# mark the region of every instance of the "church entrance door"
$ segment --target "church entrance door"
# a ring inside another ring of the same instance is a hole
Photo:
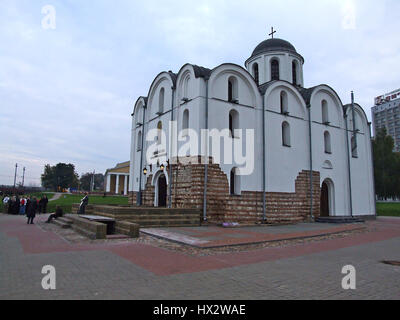
[[[162,174],[158,179],[158,207],[166,207],[167,203],[167,187],[166,178],[164,174]]]
[[[328,217],[330,216],[329,203],[329,188],[327,183],[325,182],[323,182],[321,190],[320,210],[320,216],[323,217]]]

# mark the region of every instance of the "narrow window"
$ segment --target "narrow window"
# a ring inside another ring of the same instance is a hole
[[[162,138],[162,122],[160,122],[162,121],[158,122],[157,129],[157,144],[160,145],[162,141],[161,142]]]
[[[253,73],[256,84],[259,85],[259,68],[257,63],[254,63],[253,68]]]
[[[281,91],[280,98],[280,106],[281,114],[289,115],[288,104],[288,97],[286,92],[285,91]]]
[[[235,110],[231,110],[229,114],[229,125],[230,137],[235,137],[235,130],[238,129],[239,129],[239,113]]]
[[[290,126],[288,122],[283,122],[282,125],[282,142],[283,146],[290,147],[291,147],[290,138]]]
[[[142,132],[140,131],[138,132],[137,141],[137,151],[141,151],[142,149]]]
[[[280,79],[279,66],[279,61],[275,59],[274,58],[271,62],[271,80],[278,80]]]
[[[358,158],[358,150],[356,136],[353,136],[351,139],[352,156],[354,158]]]
[[[230,77],[228,80],[228,101],[234,103],[238,103],[238,86],[237,79],[234,77]]]
[[[138,107],[138,109],[136,117],[136,125],[139,126],[143,124],[142,121],[143,123],[143,109],[140,105],[140,107]]]
[[[183,99],[185,100],[189,100],[189,84],[190,78],[188,75],[185,79],[184,84],[184,90]]]
[[[182,126],[183,132],[184,130],[183,135],[185,136],[189,133],[187,132],[189,127],[189,110],[186,109],[183,114],[183,119]]]
[[[325,149],[325,153],[330,154],[332,153],[331,144],[331,139],[330,135],[328,131],[327,130],[324,134],[324,141]]]
[[[293,61],[292,64],[292,80],[294,85],[297,85],[297,65],[296,61]]]
[[[230,103],[233,99],[233,84],[230,79],[228,82],[228,100]]]
[[[325,100],[323,100],[321,104],[322,112],[322,123],[327,124],[329,124],[329,119],[328,108],[327,101]]]
[[[158,114],[162,114],[164,109],[165,91],[163,87],[160,91],[159,96],[159,105]]]

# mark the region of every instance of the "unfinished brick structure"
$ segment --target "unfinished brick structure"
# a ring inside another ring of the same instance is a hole
[[[214,223],[228,222],[253,223],[263,222],[263,192],[242,191],[241,195],[231,195],[229,191],[229,185],[227,176],[221,169],[219,165],[210,163],[208,167],[207,196],[207,221]],[[295,182],[295,193],[282,193],[266,192],[266,223],[272,224],[293,223],[308,221],[310,217],[311,206],[310,187],[310,171],[303,170],[298,176]],[[172,166],[172,208],[188,208],[203,209],[204,199],[205,164],[186,164],[180,163]],[[320,172],[313,172],[313,217],[318,217],[320,213]],[[155,188],[151,183],[153,175],[147,177],[146,187],[142,194],[144,206],[154,206]],[[132,204],[136,205],[137,193],[130,191],[130,200]]]

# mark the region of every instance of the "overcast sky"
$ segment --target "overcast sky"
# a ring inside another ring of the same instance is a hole
[[[176,72],[187,62],[211,68],[226,62],[243,65],[258,43],[266,39],[272,25],[277,31],[275,36],[290,41],[305,59],[304,72],[305,87],[310,87],[322,83],[332,86],[338,93],[344,103],[349,103],[351,90],[355,91],[356,99],[363,107],[369,117],[374,97],[400,87],[400,19],[400,1],[396,0],[297,0],[197,1],[73,0],[0,0],[0,184],[13,184],[15,163],[19,165],[17,182],[22,181],[22,167],[26,167],[25,185],[39,184],[44,164],[74,163],[79,174],[95,170],[102,173],[119,162],[129,160],[130,146],[131,115],[135,101],[140,95],[147,95],[150,84],[158,72],[171,70]],[[47,29],[42,27],[42,7],[52,5],[56,11],[56,29]]]

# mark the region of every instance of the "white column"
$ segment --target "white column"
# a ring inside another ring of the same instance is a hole
[[[115,193],[118,194],[119,192],[118,193],[119,189],[119,174],[116,175],[116,180]]]
[[[111,175],[109,174],[108,173],[106,177],[107,183],[106,188],[106,192],[110,192],[111,180]]]
[[[128,189],[127,191],[128,185],[128,177],[126,174],[124,177],[124,195],[127,195],[128,193]]]

